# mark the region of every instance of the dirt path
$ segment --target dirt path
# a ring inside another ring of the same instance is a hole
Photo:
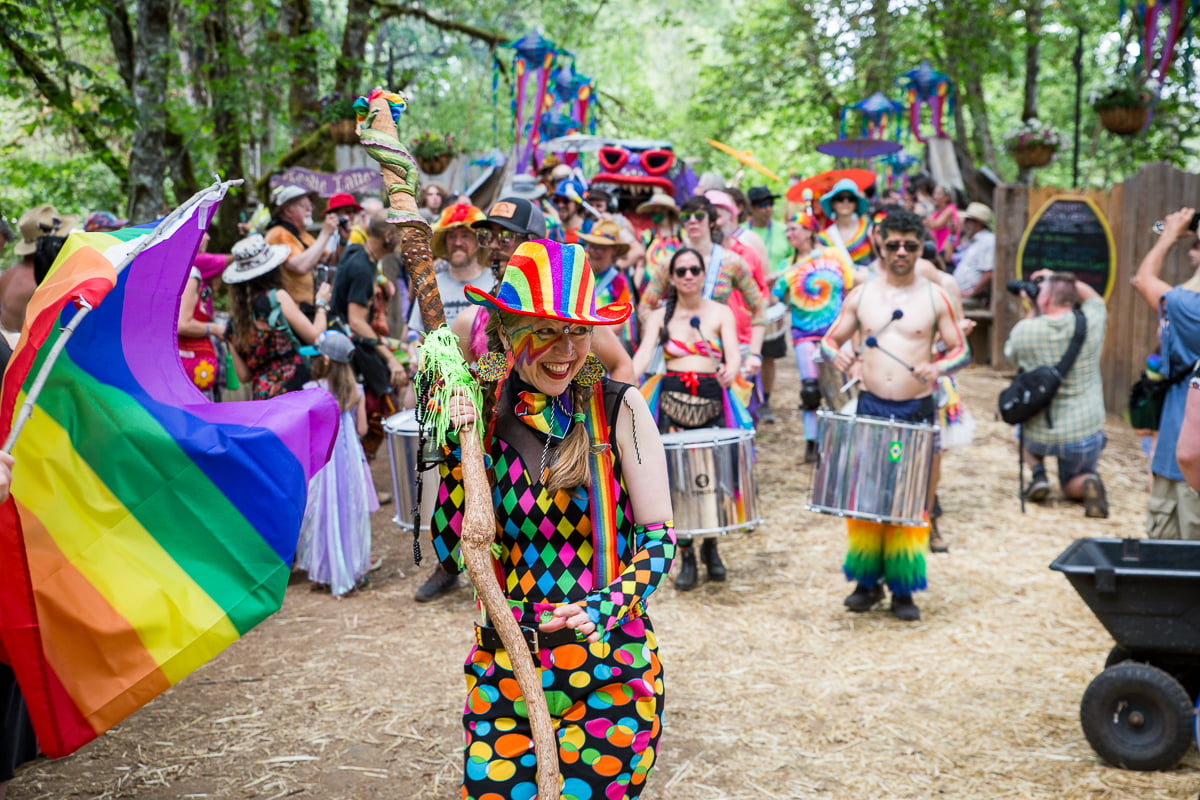
[[[1145,495],[1145,461],[1127,425],[1110,416],[1110,442],[1101,464],[1113,508],[1109,520],[1085,520],[1079,507],[1059,501],[1020,515],[1015,495],[1015,458],[1010,429],[992,419],[991,406],[1004,380],[990,371],[972,368],[961,383],[978,423],[974,447],[951,451],[945,459],[941,495],[950,554],[931,558],[929,591],[918,596],[924,618],[916,625],[901,624],[884,611],[852,616],[840,604],[849,587],[840,573],[845,534],[842,521],[804,511],[811,469],[802,465],[795,365],[780,361],[779,422],[760,435],[758,481],[767,524],[752,534],[721,542],[731,579],[679,595],[667,583],[652,604],[668,685],[666,731],[644,800],[788,797],[797,798],[1194,798],[1200,790],[1200,757],[1193,751],[1174,772],[1141,774],[1103,766],[1087,744],[1078,725],[1078,699],[1102,666],[1112,641],[1062,577],[1046,567],[1075,537],[1140,535]],[[374,520],[378,546],[388,561],[371,590],[339,602],[294,583],[280,612],[211,663],[104,737],[66,760],[28,765],[13,784],[10,798],[319,798],[331,800],[459,797],[462,688],[461,662],[468,649],[473,610],[467,588],[429,606],[416,606],[410,597],[428,570],[412,567],[411,544],[390,521],[390,506]],[[380,485],[386,484],[387,464],[375,464]]]

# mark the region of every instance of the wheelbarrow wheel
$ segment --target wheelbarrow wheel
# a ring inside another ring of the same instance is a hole
[[[1125,662],[1108,668],[1093,680],[1083,695],[1080,708],[1081,724],[1089,744],[1107,762],[1120,768],[1147,771],[1174,768],[1189,748],[1192,738],[1193,703],[1184,687],[1170,674],[1148,664]]]

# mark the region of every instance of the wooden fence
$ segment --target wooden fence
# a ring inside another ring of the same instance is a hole
[[[1085,196],[1094,202],[1107,219],[1112,231],[1116,256],[1114,284],[1107,300],[1108,322],[1101,364],[1107,412],[1121,414],[1127,407],[1129,389],[1144,367],[1146,355],[1157,350],[1157,315],[1130,284],[1138,266],[1157,238],[1151,231],[1153,222],[1184,206],[1200,208],[1200,176],[1158,163],[1143,166],[1131,180],[1107,190],[1073,191],[1056,187],[1000,186],[994,192],[994,227],[996,246],[991,309],[990,354],[979,353],[978,361],[986,361],[1003,370],[1016,367],[1004,358],[1003,345],[1014,324],[1024,316],[1020,301],[1005,290],[1006,283],[1016,277],[1016,262],[1022,235],[1027,225],[1052,196],[1062,194]],[[1174,286],[1188,279],[1194,273],[1186,254],[1187,244],[1180,241],[1169,254],[1161,277]]]

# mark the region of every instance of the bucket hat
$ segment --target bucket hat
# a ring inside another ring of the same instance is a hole
[[[637,206],[636,213],[646,215],[653,215],[657,213],[661,213],[673,218],[677,223],[679,218],[679,209],[673,197],[661,191],[655,191],[648,200]]]
[[[347,209],[355,213],[362,211],[362,207],[350,193],[342,193],[333,194],[327,202],[326,213],[333,212],[339,209]]]
[[[253,234],[234,244],[230,250],[235,260],[222,272],[222,281],[227,284],[243,283],[265,274],[275,269],[289,257],[291,251],[287,245],[269,245],[261,234]]]
[[[856,197],[856,213],[861,217],[869,211],[869,201],[862,193],[857,184],[848,177],[840,180],[825,194],[820,198],[819,202],[825,212],[826,216],[832,219],[837,218],[832,209],[832,199],[842,193],[850,193]]]
[[[548,240],[534,240],[520,244],[507,264],[502,282],[494,296],[469,285],[464,288],[468,301],[495,311],[594,325],[611,325],[623,323],[633,312],[633,304],[620,302],[597,308],[595,304],[595,279],[583,247],[576,244],[563,244]]]

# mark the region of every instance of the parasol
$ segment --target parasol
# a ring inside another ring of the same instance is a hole
[[[836,139],[817,145],[815,149],[820,153],[840,158],[859,159],[865,159],[893,153],[902,149],[901,145],[896,142],[870,138],[851,138],[849,139]]]
[[[754,159],[749,151],[741,151],[731,146],[712,139],[704,139],[708,144],[725,153],[732,156],[744,165],[757,171],[775,182],[782,182],[781,178]]]
[[[606,137],[577,133],[567,135],[542,141],[538,145],[538,149],[560,153],[573,153],[596,152],[611,140]]]
[[[870,170],[854,168],[856,169],[831,170],[814,175],[795,184],[786,191],[786,199],[792,202],[802,202],[804,189],[810,189],[814,197],[818,198],[829,192],[836,183],[843,179],[850,179],[864,192],[876,182],[876,174]]]

